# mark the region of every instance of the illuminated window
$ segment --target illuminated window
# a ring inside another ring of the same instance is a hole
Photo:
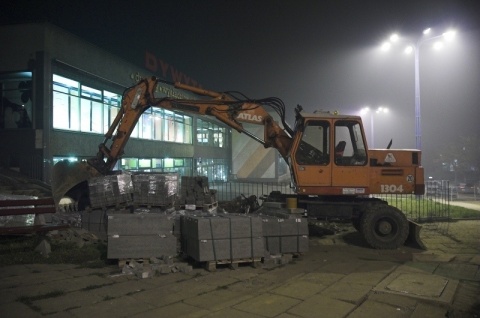
[[[200,144],[208,145],[222,148],[227,146],[225,144],[226,129],[214,123],[202,120],[198,118],[197,121],[197,142]]]
[[[84,85],[79,82],[54,74],[53,77],[53,128],[60,129],[94,133],[103,134],[107,132],[120,110],[121,104],[121,95],[108,91],[99,89]],[[148,108],[140,117],[132,132],[130,137],[135,138],[173,142],[188,144],[192,144],[192,117],[179,114],[163,109]]]

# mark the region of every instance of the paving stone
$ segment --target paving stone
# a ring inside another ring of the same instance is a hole
[[[243,311],[251,313],[262,316],[270,317],[274,317],[286,311],[296,305],[302,301],[295,299],[279,295],[269,294],[263,294],[243,302],[237,305],[233,306],[233,308]]]
[[[374,260],[368,262],[366,262],[360,266],[356,269],[358,272],[365,273],[365,272],[388,273],[392,272],[399,265],[398,261],[375,260]]]
[[[132,297],[128,296],[123,296],[115,299],[104,301],[99,302],[95,304],[84,306],[70,310],[69,309],[70,316],[91,318],[94,317],[127,317],[132,316],[139,313],[142,313],[155,308],[155,307],[149,304],[140,301]]]
[[[17,318],[21,318],[30,317],[34,318],[39,317],[43,317],[41,313],[37,311],[35,311],[28,306],[22,303],[18,302],[10,302],[12,303],[2,304],[0,307],[0,317]]]
[[[359,273],[353,273],[349,274],[343,278],[342,278],[341,282],[343,283],[356,284],[360,284],[369,286],[373,287],[374,286],[388,275],[390,273],[382,272],[361,272]]]
[[[133,316],[134,317],[148,318],[149,317],[155,318],[162,317],[181,317],[188,318],[203,317],[210,312],[209,311],[193,306],[180,302],[178,302],[173,304],[158,308],[142,312],[138,314]]]
[[[447,263],[451,261],[455,258],[455,254],[445,254],[425,253],[414,253],[412,256],[414,262],[432,262],[443,263]]]
[[[187,298],[196,296],[189,293],[172,292],[170,286],[165,286],[165,287],[146,290],[133,293],[130,296],[138,300],[149,304],[155,307],[162,307],[177,302],[182,301]]]
[[[329,286],[345,277],[345,275],[343,274],[330,273],[318,272],[312,272],[304,275],[299,278],[300,280],[304,280],[324,285],[325,286]]]
[[[354,284],[347,282],[341,281],[332,285],[323,291],[322,290],[321,295],[332,298],[356,304],[358,304],[363,300],[373,287],[368,285],[360,284]]]
[[[262,318],[265,316],[261,316],[250,313],[230,308],[226,308],[222,310],[220,310],[201,317],[204,318],[226,318],[224,317],[233,318]],[[276,317],[277,318],[294,318],[294,316],[289,316],[291,315],[283,316],[286,314],[282,314]]]
[[[376,301],[376,302],[388,304],[397,307],[407,307],[412,309],[413,310],[417,305],[418,301],[414,298],[408,297],[401,295],[386,293],[372,293],[368,295],[368,300]]]
[[[327,286],[321,284],[310,282],[303,280],[285,284],[281,286],[272,290],[271,292],[277,294],[287,296],[292,298],[304,300],[324,290]]]
[[[32,297],[45,295],[53,291],[65,291],[63,290],[52,290],[51,286],[44,284],[36,284],[38,285],[23,286],[19,286],[14,288],[4,289],[0,290],[0,304],[11,302],[15,301],[23,297]]]
[[[75,268],[79,266],[78,265],[72,264],[29,264],[24,266],[28,267],[33,272],[38,272],[36,273],[43,272],[58,271],[62,271]]]
[[[90,293],[95,294],[99,299],[110,298],[117,298],[128,295],[133,295],[142,291],[154,289],[156,287],[142,280],[134,279],[136,280],[131,280],[127,281],[100,287],[100,288],[91,289]]]
[[[183,302],[194,306],[206,309],[213,311],[217,311],[225,308],[230,307],[254,297],[253,295],[246,293],[237,292],[226,289],[217,289],[206,293],[190,298],[184,300]]]
[[[98,297],[94,294],[82,291],[78,291],[76,292],[68,293],[57,297],[47,298],[39,300],[32,301],[32,305],[40,308],[42,314],[49,314],[58,312],[62,312],[68,309],[75,308],[95,303],[99,301]]]
[[[413,318],[430,318],[445,317],[449,317],[447,313],[449,312],[446,308],[436,305],[429,304],[425,303],[419,303],[410,317]]]
[[[49,271],[45,272],[41,272],[26,274],[18,276],[12,276],[4,278],[0,282],[0,289],[10,288],[19,286],[32,285],[67,279],[71,278],[71,276],[62,273],[57,271]]]
[[[18,276],[32,273],[32,271],[27,265],[23,265],[19,264],[20,265],[15,265],[2,267],[2,269],[0,272],[0,279],[3,279],[7,277],[14,276]]]
[[[426,300],[438,303],[439,304],[447,304],[451,303],[458,285],[458,281],[451,279],[447,279],[441,276],[418,272],[407,272],[400,270],[396,270],[376,286],[372,289],[376,292],[391,293],[415,298],[421,300]]]
[[[104,275],[108,275],[116,271],[117,267],[109,266],[111,267],[97,268],[78,268],[63,270],[62,273],[75,277],[80,277],[84,276],[97,275],[97,276]]]
[[[327,261],[325,265],[320,268],[322,271],[334,273],[344,274],[348,274],[353,272],[358,268],[363,265],[365,265],[361,262],[354,262],[350,261],[340,262],[334,262],[336,261],[329,262]]]
[[[68,292],[76,291],[81,290],[86,288],[99,287],[106,285],[112,284],[112,281],[106,278],[101,277],[96,275],[92,275],[88,276],[82,277],[77,277],[64,280],[60,280],[44,283],[47,285],[53,290],[60,290]]]
[[[461,280],[477,280],[476,275],[479,269],[479,265],[469,264],[440,264],[434,274]]]
[[[411,316],[413,310],[407,307],[400,307],[392,306],[388,304],[367,300],[359,307],[355,309],[352,313],[348,315],[349,318],[378,317],[386,317],[393,318],[397,317],[399,318],[404,317],[406,318]]]
[[[355,308],[354,304],[338,300],[318,294],[289,309],[287,313],[302,317],[323,317],[327,318],[331,317],[334,318],[340,317],[344,317]]]
[[[434,272],[437,268],[439,265],[438,263],[430,262],[419,262],[415,261],[413,262],[407,262],[403,265],[405,266],[420,270],[427,273],[434,273]]]
[[[425,275],[417,274],[411,274],[405,273],[400,275],[389,283],[386,287],[386,289],[397,292],[402,293],[415,295],[429,297],[435,297],[437,298],[441,296],[445,288],[448,283],[448,279],[439,276],[424,274]]]

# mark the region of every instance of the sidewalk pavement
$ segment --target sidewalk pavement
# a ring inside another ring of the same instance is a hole
[[[437,224],[425,225],[420,235],[427,247],[426,251],[405,247],[395,250],[375,250],[367,247],[360,236],[349,225],[336,235],[310,238],[310,251],[289,264],[272,268],[255,268],[248,266],[241,266],[234,270],[221,266],[214,272],[209,272],[202,268],[195,268],[191,273],[175,273],[143,279],[130,275],[122,275],[118,265],[95,269],[83,268],[68,264],[56,265],[33,264],[2,267],[0,273],[0,317],[234,317],[349,317],[480,317],[480,220],[449,222],[448,235],[441,235]]]

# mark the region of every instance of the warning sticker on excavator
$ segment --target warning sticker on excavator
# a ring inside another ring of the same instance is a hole
[[[414,176],[412,175],[408,175],[406,179],[407,179],[407,182],[412,183],[414,182]]]
[[[395,163],[396,161],[396,159],[394,155],[392,154],[394,153],[388,153],[385,158],[384,161],[384,162],[391,163]]]

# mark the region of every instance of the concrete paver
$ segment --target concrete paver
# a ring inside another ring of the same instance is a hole
[[[351,303],[335,299],[318,294],[288,310],[288,313],[302,317],[330,317],[334,318],[341,317],[346,317],[347,314],[354,310],[356,306]]]
[[[384,317],[396,317],[400,318],[404,317],[406,318],[411,316],[413,312],[414,308],[393,306],[385,303],[381,303],[370,300],[366,300],[361,306],[356,308],[352,313],[348,315],[349,318]]]
[[[301,302],[300,300],[280,295],[266,293],[259,296],[243,302],[237,305],[233,306],[233,308],[243,311],[262,316],[269,317],[274,317],[288,310]]]

